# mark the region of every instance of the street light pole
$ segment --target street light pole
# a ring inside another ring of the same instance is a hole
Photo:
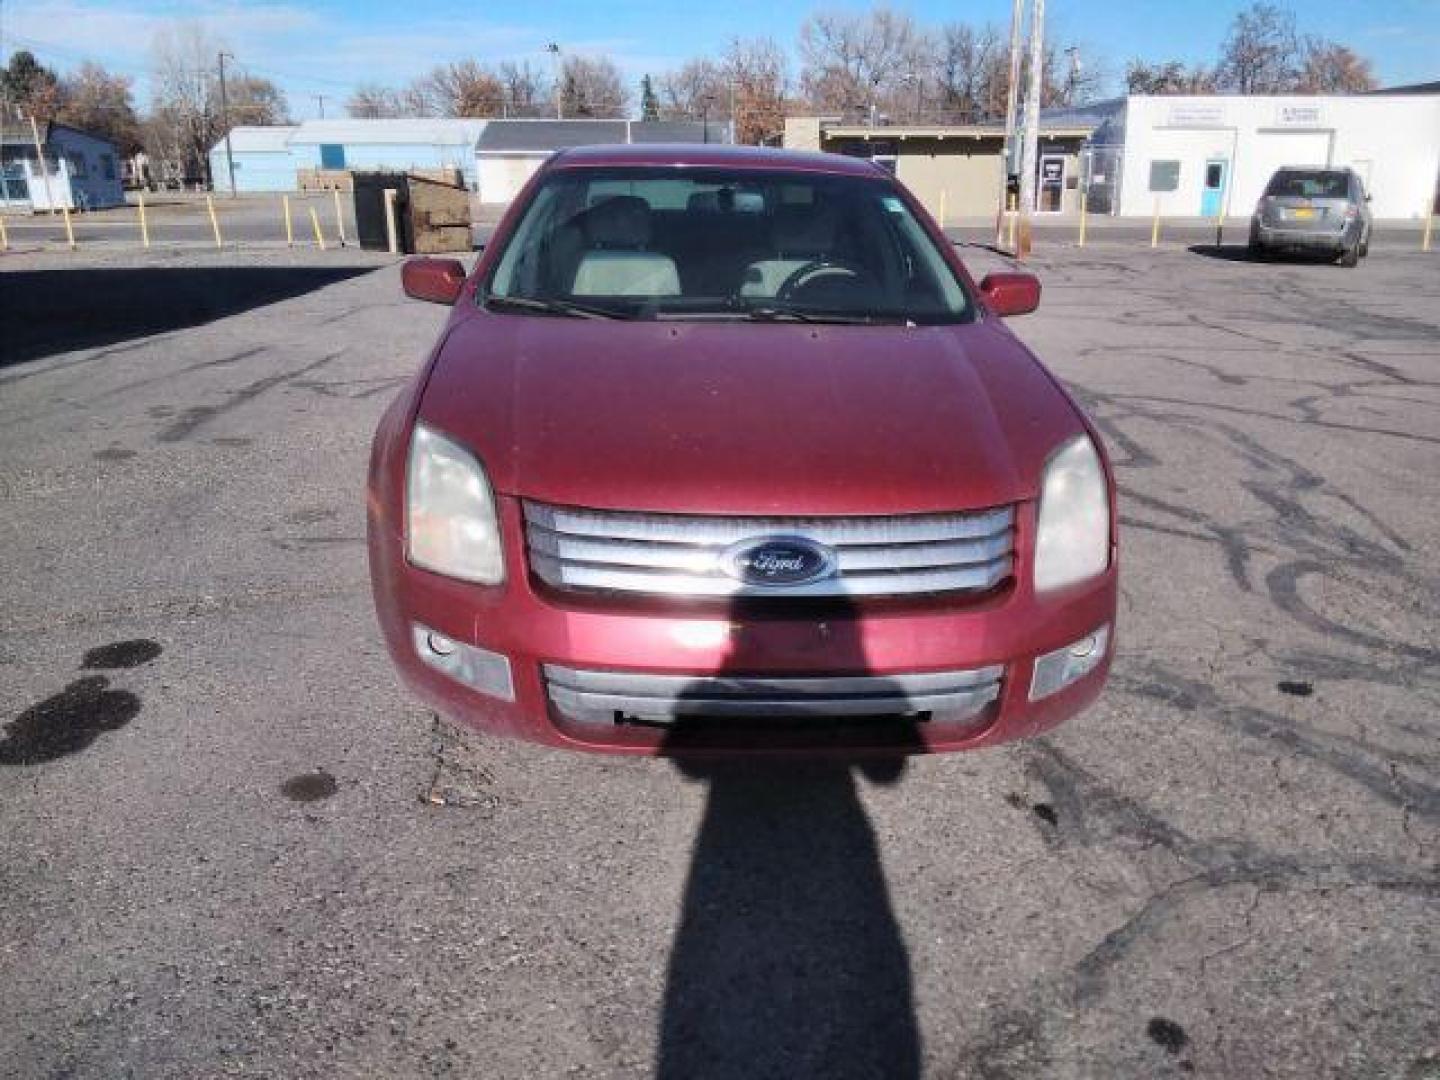
[[[235,181],[233,155],[231,139],[231,128],[228,110],[227,86],[225,76],[225,66],[226,52],[220,51],[218,55],[219,83],[221,102],[221,121],[225,129],[225,145],[230,192],[232,199],[237,196]]]
[[[545,49],[552,55],[553,60],[552,65],[554,73],[556,120],[563,119],[563,100],[562,71],[560,59],[561,49],[557,42],[550,42]]]

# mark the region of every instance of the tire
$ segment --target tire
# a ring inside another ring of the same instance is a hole
[[[1368,256],[1369,248],[1369,241],[1368,236],[1361,240],[1358,249],[1358,255],[1363,258]]]
[[[1353,268],[1358,265],[1360,253],[1358,240],[1355,245],[1342,249],[1339,260],[1340,267]]]
[[[1247,246],[1247,251],[1249,258],[1253,261],[1269,261],[1269,251],[1257,240],[1251,239]]]

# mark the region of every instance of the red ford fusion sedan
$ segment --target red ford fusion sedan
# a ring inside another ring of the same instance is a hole
[[[1041,287],[1031,275],[996,272],[975,285],[953,247],[908,192],[876,165],[849,157],[712,146],[575,149],[552,157],[521,193],[471,274],[453,259],[413,258],[401,269],[407,294],[453,307],[427,362],[379,422],[369,472],[369,552],[375,603],[390,653],[412,690],[443,714],[481,729],[563,747],[624,753],[954,751],[1035,735],[1079,712],[1100,694],[1114,646],[1117,582],[1114,479],[1100,438],[1070,396],[1001,320],[1036,308]]]

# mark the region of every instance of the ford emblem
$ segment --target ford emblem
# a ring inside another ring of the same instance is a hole
[[[835,570],[836,560],[834,552],[825,546],[803,537],[791,536],[777,536],[744,540],[727,550],[723,562],[726,573],[745,584],[764,587],[796,586],[809,583],[830,575]]]

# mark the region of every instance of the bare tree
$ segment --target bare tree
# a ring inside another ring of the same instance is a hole
[[[1373,75],[1370,61],[1360,56],[1346,46],[1320,38],[1311,37],[1304,40],[1303,61],[1295,88],[1300,93],[1333,94],[1361,93],[1375,89],[1378,84]]]
[[[527,60],[517,62],[509,61],[501,63],[497,70],[497,75],[504,88],[508,115],[518,117],[534,117],[548,114],[553,107],[553,96],[545,76]]]
[[[1211,94],[1215,92],[1216,78],[1213,70],[1200,65],[1189,67],[1178,61],[1150,64],[1135,58],[1127,65],[1125,78],[1127,92],[1132,94],[1161,95]]]
[[[288,122],[288,108],[282,91],[270,80],[241,73],[227,81],[228,109],[222,110],[218,80],[218,54],[225,44],[209,35],[198,22],[184,22],[156,33],[151,46],[151,110],[143,130],[146,151],[158,166],[188,181],[208,178],[209,150],[224,136],[226,112],[232,125],[248,124],[263,125]]]
[[[1268,2],[1258,2],[1235,16],[1224,44],[1217,72],[1218,88],[1244,94],[1271,94],[1287,92],[1295,86],[1299,75],[1300,45],[1293,11]]]
[[[136,151],[140,144],[140,125],[133,106],[130,78],[113,75],[95,63],[87,61],[77,70],[60,81],[60,103],[55,118],[61,122],[109,139],[114,142],[122,155],[128,156]]]
[[[941,28],[935,78],[938,105],[945,119],[971,123],[1003,115],[1008,81],[1008,48],[999,31],[990,23],[978,29],[965,24],[953,23]]]
[[[438,66],[420,81],[440,115],[451,117],[477,117],[484,118],[501,116],[505,109],[505,89],[500,79],[491,71],[473,60],[464,60]]]
[[[227,80],[227,93],[228,111],[231,123],[235,125],[272,125],[287,124],[291,122],[287,100],[277,85],[270,80],[246,74],[242,74]],[[219,113],[218,91],[211,107]]]
[[[216,59],[221,46],[197,22],[185,22],[158,32],[151,42],[151,122],[146,125],[146,148],[152,159],[188,182],[208,177],[208,152],[221,135],[220,119],[212,104],[218,99],[216,80]]]
[[[726,55],[725,70],[734,98],[734,139],[739,143],[759,145],[776,145],[783,134],[787,100],[788,74],[784,50],[769,38],[737,39],[731,41]]]
[[[933,68],[934,60],[924,34],[909,15],[881,6],[861,14],[822,12],[812,15],[801,26],[799,47],[803,63],[800,82],[811,107],[842,112],[859,109],[874,113],[884,101],[892,100],[916,79],[924,76]]]
[[[392,89],[376,83],[366,83],[356,87],[346,104],[347,114],[353,118],[369,119],[392,118],[400,116],[400,106],[396,92]]]
[[[690,119],[699,119],[703,114],[713,118],[729,118],[731,82],[728,64],[705,58],[699,58],[689,61],[677,70],[663,74],[658,81],[662,115]]]
[[[620,118],[625,116],[629,98],[619,68],[608,56],[588,57],[577,55],[566,55],[561,73],[561,96],[563,112],[568,117]]]

